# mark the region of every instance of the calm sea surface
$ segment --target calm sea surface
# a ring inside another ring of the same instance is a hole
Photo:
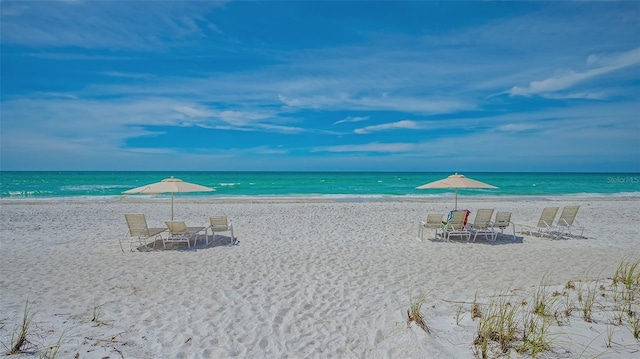
[[[377,172],[159,172],[41,172],[0,171],[0,197],[4,199],[59,199],[106,200],[123,198],[123,191],[146,184],[153,183],[172,176],[191,182],[214,188],[216,192],[200,193],[182,193],[180,197],[217,198],[252,196],[275,197],[287,196],[342,198],[390,197],[394,198],[402,196],[415,198],[450,197],[453,190],[416,190],[417,186],[446,177],[452,173]],[[465,176],[500,187],[496,189],[460,189],[459,193],[468,196],[500,197],[561,196],[611,196],[640,197],[640,173],[465,173]]]

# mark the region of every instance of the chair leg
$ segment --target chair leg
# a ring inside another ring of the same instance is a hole
[[[236,241],[233,230],[233,225],[231,224],[229,224],[229,228],[231,237],[230,245],[232,245],[236,244]]]
[[[126,235],[124,236],[119,239],[119,243],[121,248],[121,251],[124,253],[123,243],[122,243],[125,238]]]

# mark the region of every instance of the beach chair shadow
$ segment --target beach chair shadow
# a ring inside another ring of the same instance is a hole
[[[497,233],[496,239],[491,241],[480,240],[475,242],[471,241],[467,241],[465,237],[461,237],[457,236],[452,237],[446,242],[440,241],[437,243],[459,244],[470,245],[483,245],[496,246],[511,245],[524,244],[524,236],[516,236],[515,238],[511,235],[502,235],[499,233]]]
[[[505,245],[520,244],[524,244],[524,237],[520,236],[504,235],[505,234],[496,233],[497,235],[495,240],[491,241],[479,241],[475,243],[480,244],[498,246]]]
[[[218,247],[228,247],[232,240],[230,236],[216,235],[216,239],[215,241],[210,238],[208,243],[206,242],[206,238],[204,234],[198,233],[196,238],[194,242],[189,246],[186,245],[186,242],[178,243],[174,243],[171,245],[164,248],[162,239],[157,239],[153,242],[150,243],[148,247],[152,247],[156,250],[194,251],[208,249]],[[144,246],[138,250],[144,250]]]

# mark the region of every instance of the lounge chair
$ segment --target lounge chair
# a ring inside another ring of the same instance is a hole
[[[165,238],[163,238],[163,246],[166,250],[166,243],[186,242],[189,248],[191,248],[190,241],[193,240],[195,248],[197,241],[199,232],[203,231],[207,227],[187,227],[186,222],[178,221],[166,221],[165,223],[169,231],[169,235]]]
[[[421,222],[419,225],[418,237],[419,241],[424,239],[424,229],[435,229],[434,239],[438,237],[438,230],[442,228],[444,214],[428,214],[426,220]]]
[[[471,231],[467,227],[467,222],[468,216],[470,212],[467,210],[452,210],[449,214],[445,223],[442,224],[442,236],[445,240],[449,240],[451,236],[459,236],[465,238],[469,241],[471,236]]]
[[[227,216],[211,216],[210,219],[210,226],[205,230],[206,240],[206,244],[209,245],[209,228],[211,231],[211,237],[214,242],[215,240],[215,232],[221,232],[230,231],[231,239],[229,244],[235,244],[239,243],[234,236],[233,230],[233,226],[230,220],[228,220]]]
[[[510,212],[497,212],[493,224],[494,229],[498,227],[501,231],[501,235],[502,234],[504,233],[504,229],[511,225],[513,229],[513,240],[515,241],[516,237],[516,233],[515,224],[511,221],[511,217],[512,213]]]
[[[493,241],[496,239],[497,235],[493,229],[491,219],[493,215],[494,209],[479,209],[476,214],[473,223],[469,227],[474,234],[473,241],[475,242],[478,234],[483,234],[487,240]]]
[[[553,227],[555,217],[560,207],[545,207],[542,212],[540,218],[535,226],[523,225],[524,229],[528,232],[529,235],[537,235],[541,236],[546,235],[551,236],[555,236],[554,225]]]
[[[581,237],[584,231],[584,227],[578,224],[575,219],[580,206],[567,206],[564,207],[556,224],[556,229],[562,237],[565,233],[572,237],[572,229],[576,230],[580,230],[580,235]]]
[[[162,238],[161,234],[167,230],[167,228],[148,228],[144,214],[125,214],[125,218],[128,226],[128,231],[120,240],[120,246],[122,251],[124,252],[123,241],[129,240],[130,250],[133,251],[133,244],[136,239],[141,246],[147,247],[147,241],[150,237],[154,239],[154,248],[156,239]]]

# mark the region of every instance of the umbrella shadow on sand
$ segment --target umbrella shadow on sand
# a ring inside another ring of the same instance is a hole
[[[433,242],[436,242],[448,244],[452,243],[461,244],[471,244],[488,245],[495,246],[502,245],[523,244],[524,236],[516,236],[515,239],[510,235],[499,233],[498,234],[495,241],[491,241],[487,240],[483,235],[479,235],[475,241],[472,240],[468,241],[462,237],[457,236],[453,236],[447,241],[439,239],[429,239]]]
[[[215,234],[215,239],[209,238],[209,244],[206,243],[206,239],[204,234],[198,235],[195,246],[192,242],[190,249],[186,243],[167,243],[166,248],[163,246],[163,242],[160,238],[148,243],[147,246],[141,246],[136,249],[139,251],[158,251],[167,250],[190,251],[194,251],[218,247],[232,247],[239,245],[239,241],[235,244],[233,243],[233,239],[229,236]]]

